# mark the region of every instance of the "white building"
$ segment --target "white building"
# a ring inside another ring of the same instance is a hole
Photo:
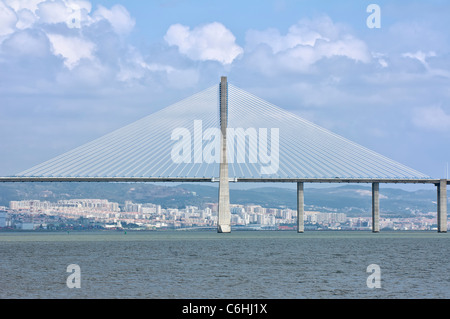
[[[0,211],[0,227],[4,227],[9,226],[8,223],[8,215],[6,211]]]
[[[34,230],[34,223],[30,223],[24,222],[25,223],[20,223],[16,225],[17,228],[23,230]]]

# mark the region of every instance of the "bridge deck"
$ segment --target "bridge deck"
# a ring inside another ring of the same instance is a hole
[[[17,177],[11,176],[13,177],[0,177],[0,182],[4,183],[5,182],[135,182],[139,183],[146,182],[219,182],[219,177],[187,178],[179,178],[175,177],[171,178],[163,177]],[[293,178],[230,178],[229,182],[278,183],[295,183],[299,182],[310,183],[380,183],[403,184],[436,184],[440,183],[440,179],[394,179],[360,178],[304,178],[306,179]],[[450,180],[447,180],[447,184],[450,184]]]

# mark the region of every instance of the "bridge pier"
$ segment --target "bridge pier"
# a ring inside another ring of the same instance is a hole
[[[447,180],[445,179],[441,179],[437,185],[436,183],[437,189],[437,220],[438,232],[441,233],[446,233],[447,231]]]
[[[372,232],[376,232],[375,233],[380,231],[379,224],[380,205],[379,204],[379,184],[378,182],[374,182],[373,184],[372,182]]]
[[[227,117],[228,113],[227,106],[227,77],[221,77],[220,90],[220,116],[221,138],[221,159],[220,164],[219,187],[218,210],[218,214],[217,231],[220,233],[227,233],[231,232],[231,218],[230,207],[229,184],[227,153],[227,139],[226,135],[227,125]]]
[[[304,183],[302,182],[297,182],[297,232],[299,233],[303,233],[304,231]]]

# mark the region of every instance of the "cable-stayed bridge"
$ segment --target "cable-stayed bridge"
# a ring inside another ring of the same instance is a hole
[[[97,139],[13,176],[0,178],[1,182],[213,182],[219,182],[219,205],[218,232],[230,232],[229,182],[286,182],[297,183],[298,209],[297,216],[298,232],[303,232],[304,202],[304,183],[372,183],[372,227],[374,232],[379,232],[379,183],[427,183],[437,185],[438,232],[447,232],[447,180],[433,178],[386,157],[301,118],[228,83],[226,77],[222,77],[220,83],[203,91]]]

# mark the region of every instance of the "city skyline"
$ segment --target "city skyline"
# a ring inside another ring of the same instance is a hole
[[[1,146],[8,156],[2,158],[2,175],[14,174],[157,110],[216,81],[218,74],[225,74],[240,86],[303,117],[413,168],[438,178],[445,177],[449,150],[442,146],[448,141],[450,112],[446,101],[448,36],[443,31],[448,21],[443,18],[448,5],[439,0],[427,3],[412,2],[407,7],[382,1],[377,2],[381,9],[381,28],[369,28],[366,23],[368,3],[345,2],[310,5],[300,2],[281,1],[240,4],[239,13],[248,19],[232,19],[232,13],[238,9],[236,2],[192,5],[182,1],[163,1],[146,4],[140,2],[74,1],[41,1],[21,2],[3,0],[1,4],[7,17],[0,27],[0,67],[2,80],[7,84],[0,93],[2,104]],[[220,41],[214,41],[210,34],[221,35]],[[112,51],[101,50],[108,44]],[[178,15],[181,11],[194,14]],[[271,19],[260,19],[265,15]]]
[[[140,230],[209,229],[217,227],[218,217],[218,203],[207,203],[204,207],[200,207],[187,205],[183,208],[163,208],[159,205],[151,203],[134,203],[128,200],[121,204],[103,199],[71,199],[54,201],[29,200],[11,201],[8,207],[0,207],[0,229],[31,230],[62,230],[66,229],[85,230],[94,229],[119,230],[123,229]],[[234,230],[296,230],[297,211],[289,208],[277,208],[265,207],[255,204],[234,204],[230,203],[231,225]],[[317,206],[314,210],[305,210],[305,230],[361,230],[370,231],[372,226],[372,218],[368,216],[351,217],[344,213],[345,209],[340,210]],[[398,217],[384,216],[380,218],[380,225],[382,230],[437,230],[437,220],[435,212],[414,212],[412,217]]]

